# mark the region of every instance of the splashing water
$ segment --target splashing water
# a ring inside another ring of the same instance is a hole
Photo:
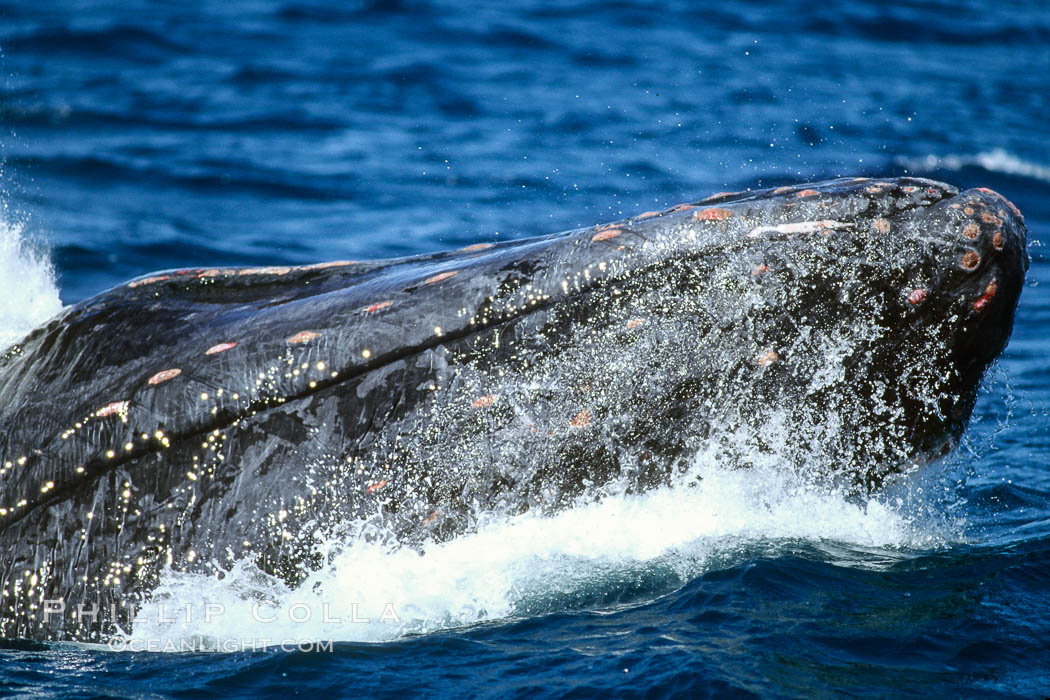
[[[375,642],[438,630],[581,607],[610,607],[609,598],[636,603],[674,590],[697,576],[757,554],[797,547],[799,539],[833,548],[844,566],[874,566],[908,556],[909,550],[942,546],[958,536],[949,528],[933,526],[910,505],[877,497],[861,502],[781,468],[726,469],[700,455],[691,474],[703,477],[642,494],[612,496],[546,517],[531,513],[483,522],[475,532],[418,550],[376,542],[359,531],[343,542],[328,542],[328,566],[312,574],[294,590],[243,561],[217,576],[166,571],[149,604],[140,609],[131,634],[110,642],[123,650],[228,650],[325,640]]]
[[[39,324],[58,313],[62,308],[53,268],[46,257],[34,252],[25,242],[23,225],[9,223],[0,213],[0,350],[7,348]]]

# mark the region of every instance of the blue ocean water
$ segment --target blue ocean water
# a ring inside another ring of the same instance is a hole
[[[0,325],[36,323],[66,305],[148,271],[173,267],[302,263],[402,255],[591,225],[712,193],[847,175],[916,174],[1001,191],[1027,216],[1032,264],[1010,345],[983,390],[966,443],[951,463],[901,481],[862,504],[761,475],[711,474],[698,501],[649,499],[585,509],[553,523],[496,523],[492,531],[411,560],[390,553],[358,552],[365,566],[351,572],[426,613],[421,629],[336,634],[332,650],[157,654],[0,640],[0,694],[73,697],[281,697],[298,694],[555,697],[705,695],[1040,696],[1050,693],[1050,292],[1050,9],[1044,3],[919,0],[903,3],[699,3],[637,0],[493,3],[301,0],[187,2],[0,0]]]

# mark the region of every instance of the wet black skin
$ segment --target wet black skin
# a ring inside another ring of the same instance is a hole
[[[741,466],[772,456],[786,468],[805,469],[866,491],[893,474],[950,451],[968,422],[982,374],[1007,344],[1028,261],[1022,217],[996,193],[916,179],[850,179],[708,198],[692,205],[608,225],[497,245],[392,261],[293,268],[183,270],[142,277],[70,308],[7,351],[0,363],[0,628],[4,637],[101,639],[125,618],[105,608],[148,592],[161,568],[208,571],[246,557],[292,585],[323,560],[312,551],[317,541],[369,521],[404,543],[447,538],[470,529],[479,512],[551,511],[598,492],[635,491],[674,481],[688,472],[693,454],[704,449]],[[66,615],[42,616],[44,599],[103,606],[100,617],[83,625]]]

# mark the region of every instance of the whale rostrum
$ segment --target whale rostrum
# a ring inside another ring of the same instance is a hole
[[[963,191],[931,180],[853,178],[767,190],[730,193],[586,229],[381,262],[330,262],[307,266],[173,270],[139,278],[66,309],[0,356],[0,636],[97,641],[127,622],[113,604],[148,595],[162,569],[206,571],[247,559],[293,586],[324,561],[316,546],[351,523],[370,522],[405,544],[446,539],[471,530],[481,513],[551,512],[596,495],[640,491],[682,480],[698,451],[713,450],[724,463],[746,467],[757,459],[775,459],[787,469],[808,469],[864,494],[891,475],[950,453],[968,423],[983,372],[1006,346],[1028,263],[1023,217],[1009,201],[988,189]],[[93,616],[43,615],[44,600],[102,610]]]

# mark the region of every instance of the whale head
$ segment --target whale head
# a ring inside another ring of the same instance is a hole
[[[910,271],[916,287],[906,297],[920,325],[945,327],[950,337],[951,365],[963,391],[976,385],[985,368],[1003,352],[1011,333],[1015,310],[1029,263],[1023,216],[1012,203],[992,190],[981,188],[967,191],[916,213],[911,235],[918,240],[928,236],[935,254],[918,258]]]
[[[748,220],[750,245],[742,256],[755,262],[754,278],[761,291],[751,314],[777,361],[778,386],[763,394],[763,401],[789,410],[794,427],[814,437],[806,459],[820,453],[867,488],[879,484],[887,474],[943,456],[953,448],[968,423],[983,373],[1007,345],[1028,262],[1024,221],[1016,207],[998,193],[982,188],[958,192],[954,187],[925,179],[871,180],[860,178],[725,197],[716,203]]]
[[[33,605],[45,598],[105,605],[151,591],[163,567],[195,572],[246,560],[294,585],[317,563],[317,542],[353,523],[367,523],[410,543],[451,537],[472,527],[480,513],[560,509],[593,492],[638,491],[692,477],[700,452],[731,466],[768,462],[842,479],[861,491],[952,450],[969,420],[983,373],[1007,343],[1028,262],[1023,218],[1010,202],[986,189],[964,191],[930,180],[854,178],[768,190],[726,193],[600,226],[410,258],[369,263],[333,262],[297,267],[191,269],[152,273],[69,308],[0,356],[0,589],[0,634],[97,640],[130,620],[123,613],[85,625],[65,617],[40,618]]]

